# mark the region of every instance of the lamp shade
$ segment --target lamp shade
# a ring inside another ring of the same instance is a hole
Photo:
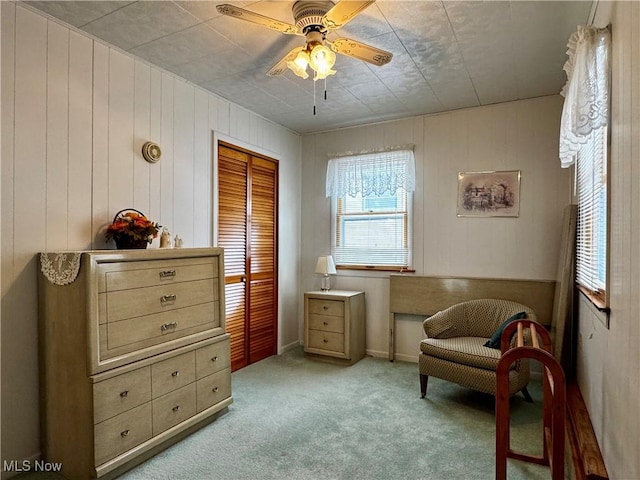
[[[325,46],[321,44],[314,46],[309,55],[309,64],[316,73],[314,80],[320,79],[324,79],[329,75],[335,74],[336,70],[331,70],[335,63],[336,57],[335,53]]]
[[[317,261],[315,272],[321,274],[337,274],[334,261],[331,255],[326,256],[320,256]]]
[[[306,73],[306,69],[309,62],[309,56],[307,52],[303,50],[301,50],[293,61],[287,62],[287,67],[292,71],[298,76],[304,79],[308,78],[308,74]]]

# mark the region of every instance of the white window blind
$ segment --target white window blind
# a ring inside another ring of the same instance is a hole
[[[327,195],[332,197],[334,216],[332,254],[337,266],[397,268],[408,268],[411,261],[411,200],[415,182],[415,170],[413,152],[409,150],[396,150],[346,156],[330,160],[327,172]]]
[[[608,28],[596,28],[588,26],[578,26],[576,32],[572,34],[567,45],[568,58],[564,67],[567,77],[567,83],[561,92],[565,97],[561,119],[559,152],[562,168],[576,164],[578,211],[576,257],[576,282],[598,308],[606,308],[607,266],[607,217],[608,203],[607,180],[607,140],[609,119],[610,61],[611,36]]]
[[[606,289],[607,265],[607,127],[602,127],[592,131],[587,142],[582,147],[577,155],[577,187],[578,205],[576,277],[578,284],[597,294],[603,295]]]

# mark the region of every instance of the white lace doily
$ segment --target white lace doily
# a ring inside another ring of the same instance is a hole
[[[80,265],[81,253],[40,253],[41,270],[44,275],[52,284],[59,285],[66,285],[74,282],[78,276]]]

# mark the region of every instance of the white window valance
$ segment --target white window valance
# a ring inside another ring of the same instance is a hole
[[[338,156],[328,161],[326,183],[326,197],[341,197],[347,194],[353,198],[359,194],[364,198],[388,195],[394,195],[399,187],[413,193],[415,189],[415,162],[412,149],[408,148],[398,149]]]
[[[609,117],[610,45],[611,41],[609,29],[605,28],[600,29],[586,26],[578,26],[577,31],[572,34],[567,45],[569,57],[564,66],[567,77],[567,82],[561,93],[565,98],[561,120],[559,154],[562,168],[570,167],[575,161],[577,152],[588,140],[593,131],[607,126]]]

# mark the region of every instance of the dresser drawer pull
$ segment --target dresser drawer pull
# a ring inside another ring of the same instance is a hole
[[[176,275],[176,271],[174,270],[164,270],[166,271],[161,271],[159,274],[161,279],[164,278],[175,277]]]
[[[324,305],[326,306],[323,306],[323,308],[325,311],[328,310],[328,306]]]
[[[212,362],[216,362],[218,359],[218,357],[216,356],[212,357],[211,360]]]
[[[171,323],[166,323],[161,326],[161,331],[166,331],[172,328],[174,328],[174,330],[177,326],[177,322],[169,322]]]
[[[129,391],[127,390],[120,392],[120,397],[123,398],[129,397],[128,396]]]
[[[178,404],[176,407],[175,405],[172,409],[173,412],[178,412],[180,410],[180,406]]]
[[[327,339],[323,339],[323,343],[328,343],[329,341]]]
[[[326,322],[323,322],[324,326],[328,326],[329,325],[328,322],[324,321]]]
[[[176,294],[172,294],[170,295],[165,295],[160,298],[161,303],[173,302],[177,299]]]
[[[127,429],[125,430],[120,433],[121,437],[125,437],[129,435],[130,431],[131,430]]]
[[[172,378],[173,377],[175,377],[179,376],[179,371],[175,371],[171,373]]]
[[[219,389],[218,387],[214,387],[212,390],[212,392],[216,393],[220,390]]]

